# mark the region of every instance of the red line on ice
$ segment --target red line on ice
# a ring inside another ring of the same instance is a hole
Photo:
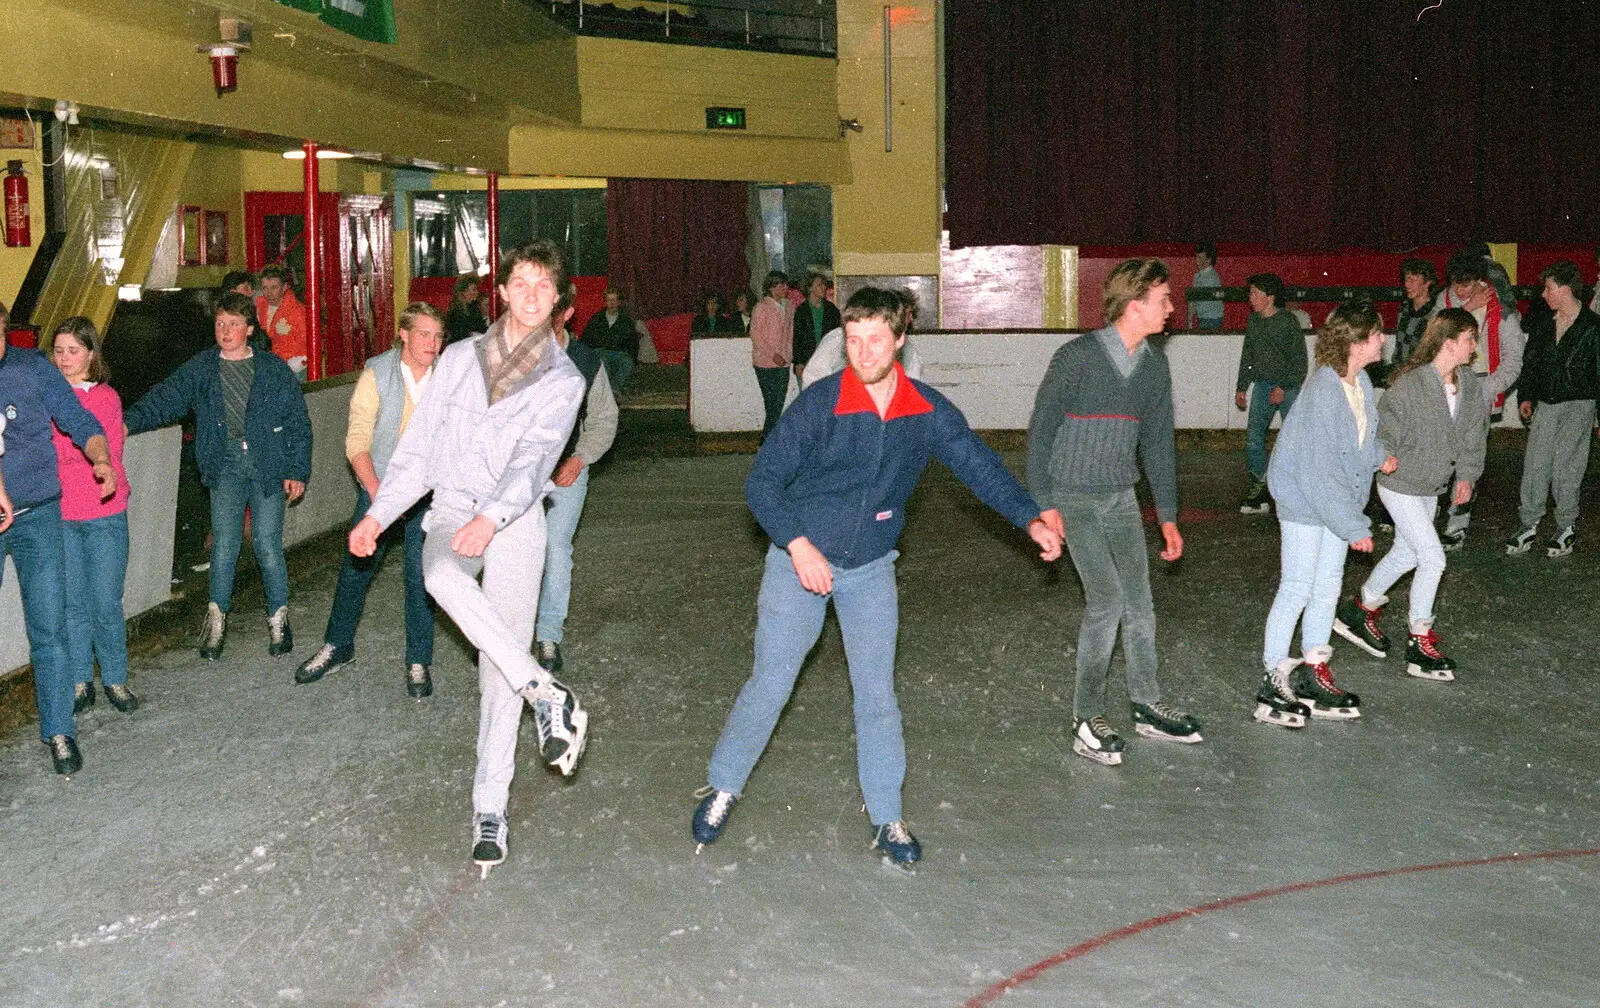
[[[1108,945],[1182,919],[1273,897],[1352,883],[1434,871],[1546,859],[1569,859],[1600,855],[1600,848],[1576,850],[1560,850],[1522,854],[1515,853],[1488,858],[1452,861],[1392,868],[1299,882],[1237,895],[1149,918],[1101,934],[1037,962],[1003,980],[993,984],[964,1003],[964,1008],[981,1008],[990,1004],[1010,990],[1035,979],[1053,968]]]

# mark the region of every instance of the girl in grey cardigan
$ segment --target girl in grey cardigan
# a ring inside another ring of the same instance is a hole
[[[1387,591],[1406,573],[1415,569],[1409,600],[1407,671],[1411,676],[1437,681],[1453,680],[1455,664],[1442,653],[1434,625],[1434,600],[1447,561],[1434,521],[1438,495],[1449,488],[1452,502],[1459,506],[1472,498],[1473,486],[1483,472],[1490,415],[1477,378],[1469,365],[1475,353],[1478,327],[1472,315],[1462,309],[1443,309],[1429,323],[1416,350],[1391,380],[1379,410],[1379,440],[1399,466],[1378,478],[1378,495],[1394,520],[1396,536],[1393,548],[1375,567],[1358,594],[1339,603],[1334,630],[1375,657],[1385,657],[1390,643],[1378,624]]]
[[[1348,302],[1334,311],[1316,336],[1315,367],[1285,421],[1268,465],[1268,486],[1277,506],[1281,536],[1281,579],[1265,628],[1263,657],[1266,673],[1256,696],[1255,719],[1293,729],[1305,726],[1308,716],[1327,718],[1359,718],[1359,697],[1339,688],[1332,677],[1330,640],[1347,550],[1372,551],[1371,525],[1364,512],[1375,470],[1393,471],[1394,459],[1385,460],[1379,440],[1375,395],[1364,368],[1380,358],[1385,338],[1378,313],[1366,302]],[[1301,623],[1302,658],[1289,657],[1295,624]]]

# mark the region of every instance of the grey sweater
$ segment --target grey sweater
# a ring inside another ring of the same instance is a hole
[[[1139,480],[1138,461],[1142,461],[1161,522],[1175,522],[1178,508],[1171,377],[1165,354],[1154,345],[1147,345],[1131,375],[1124,379],[1100,342],[1102,330],[1073,339],[1057,350],[1038,390],[1028,433],[1028,478],[1034,499],[1044,508],[1057,507],[1063,494],[1113,492],[1132,488]]]
[[[1379,485],[1395,493],[1431,497],[1447,489],[1452,477],[1473,484],[1483,473],[1490,413],[1482,394],[1480,378],[1466,365],[1455,372],[1459,395],[1456,414],[1452,419],[1443,382],[1434,366],[1424,365],[1406,372],[1386,391],[1379,405],[1379,438],[1386,452],[1400,461],[1394,474],[1378,474]]]

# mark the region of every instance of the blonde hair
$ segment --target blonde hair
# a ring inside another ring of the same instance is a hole
[[[1112,270],[1103,285],[1104,320],[1109,324],[1120,320],[1129,303],[1145,298],[1151,288],[1169,280],[1169,272],[1163,261],[1157,258],[1137,258],[1124,261]]]

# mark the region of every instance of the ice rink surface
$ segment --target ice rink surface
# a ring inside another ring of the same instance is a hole
[[[1467,548],[1451,556],[1438,606],[1440,636],[1461,670],[1454,685],[1408,679],[1398,652],[1380,662],[1335,639],[1339,681],[1363,696],[1362,719],[1291,732],[1250,721],[1264,621],[1278,573],[1276,522],[1235,512],[1244,481],[1239,454],[1187,452],[1180,459],[1187,557],[1173,568],[1152,560],[1164,698],[1204,720],[1206,743],[1189,747],[1133,737],[1116,657],[1108,717],[1131,741],[1122,767],[1096,766],[1070,752],[1071,669],[1082,596],[1069,563],[1041,565],[1024,540],[935,466],[915,498],[899,564],[902,615],[898,675],[909,761],[904,807],[927,855],[913,876],[874,856],[858,790],[843,655],[832,619],[722,839],[697,856],[687,823],[712,745],[749,667],[764,540],[742,504],[749,456],[626,459],[597,470],[579,539],[565,678],[592,712],[590,751],[570,782],[541,767],[527,722],[510,804],[510,859],[482,882],[468,859],[477,688],[468,650],[442,617],[433,699],[404,696],[399,558],[376,580],[354,663],[313,686],[294,686],[291,672],[318,644],[336,572],[325,565],[294,582],[295,656],[268,659],[258,588],[240,591],[225,659],[209,665],[184,648],[135,665],[134,685],[146,706],[129,718],[101,703],[79,720],[86,769],[69,782],[54,775],[30,725],[0,744],[0,1002],[6,1005],[633,1006],[963,1006],[1595,1006],[1600,993],[1600,856],[1600,751],[1594,691],[1600,544],[1582,534],[1571,558],[1505,557],[1521,458],[1496,451]],[[1393,874],[1268,896],[1114,935],[1138,922],[1301,881],[1543,851],[1575,854]],[[1385,617],[1391,636],[1403,635],[1405,581]],[[1353,591],[1373,559],[1352,555],[1344,584]]]

